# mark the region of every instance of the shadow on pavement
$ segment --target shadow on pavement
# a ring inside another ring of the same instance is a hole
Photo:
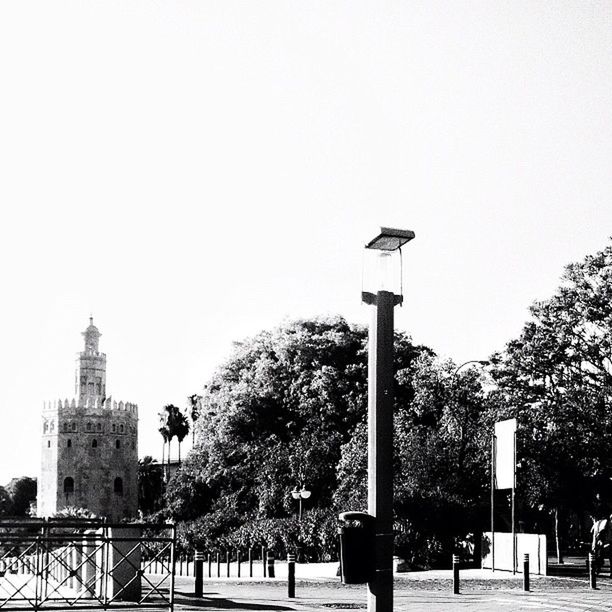
[[[212,593],[204,593],[202,598],[196,598],[193,592],[185,592],[175,591],[175,603],[183,605],[188,605],[195,608],[210,609],[216,609],[259,610],[293,611],[295,609],[291,607],[266,603],[249,603],[244,601],[236,602],[230,599],[219,597],[208,597]]]

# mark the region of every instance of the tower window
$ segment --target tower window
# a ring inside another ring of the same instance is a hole
[[[115,432],[116,430],[116,425],[114,424],[112,424],[112,432]]]
[[[66,422],[64,424],[64,432],[68,432],[69,430],[69,424],[70,423]]]
[[[70,494],[74,493],[74,481],[72,477],[66,477],[64,480],[64,493],[66,494]]]
[[[116,448],[119,449],[121,445],[120,441],[118,438],[115,443]]]
[[[122,478],[118,477],[114,479],[114,493],[118,495],[123,495],[123,483]]]
[[[70,438],[69,440],[68,438],[66,446],[69,448],[72,446],[72,442]]]
[[[99,431],[99,433],[102,429],[101,423],[97,423],[97,431]]]
[[[122,423],[120,426],[120,432],[123,433],[124,433],[124,426]]]
[[[76,432],[77,428],[77,426],[76,422],[73,422],[71,428],[73,432]]]
[[[97,439],[93,439],[92,444],[92,448],[97,448],[98,444]]]
[[[49,427],[50,428],[50,432],[53,432],[54,430],[54,421],[51,421]]]
[[[43,428],[44,433],[47,433],[48,429],[48,425],[47,422],[45,422]]]
[[[50,448],[51,446],[51,442],[49,441],[51,440],[47,441],[47,447]]]
[[[91,424],[89,421],[86,426],[86,428],[88,432],[91,431]]]

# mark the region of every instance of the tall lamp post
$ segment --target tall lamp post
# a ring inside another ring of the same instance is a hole
[[[393,364],[394,306],[403,302],[401,288],[398,295],[394,292],[392,274],[393,254],[401,254],[401,247],[416,236],[412,231],[387,228],[381,228],[380,234],[370,241],[364,248],[378,251],[377,293],[362,292],[362,301],[373,307],[369,331],[368,374],[368,513],[375,517],[375,571],[368,585],[368,612],[392,612],[393,607],[393,400],[394,369]]]

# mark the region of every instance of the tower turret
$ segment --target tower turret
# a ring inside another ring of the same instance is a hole
[[[77,362],[75,376],[75,393],[80,403],[84,403],[87,399],[103,401],[106,397],[106,355],[98,350],[101,333],[93,323],[93,317],[90,317],[90,324],[82,334],[84,338],[84,350],[80,352],[77,358]]]

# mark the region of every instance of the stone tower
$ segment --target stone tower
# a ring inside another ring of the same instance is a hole
[[[112,521],[135,516],[138,508],[137,473],[138,463],[137,404],[118,402],[106,395],[106,355],[99,352],[99,339],[101,334],[90,317],[90,324],[84,332],[84,350],[77,355],[74,398],[44,403],[42,425],[42,463],[38,489],[37,512],[40,517],[47,517],[67,506],[83,507]]]

